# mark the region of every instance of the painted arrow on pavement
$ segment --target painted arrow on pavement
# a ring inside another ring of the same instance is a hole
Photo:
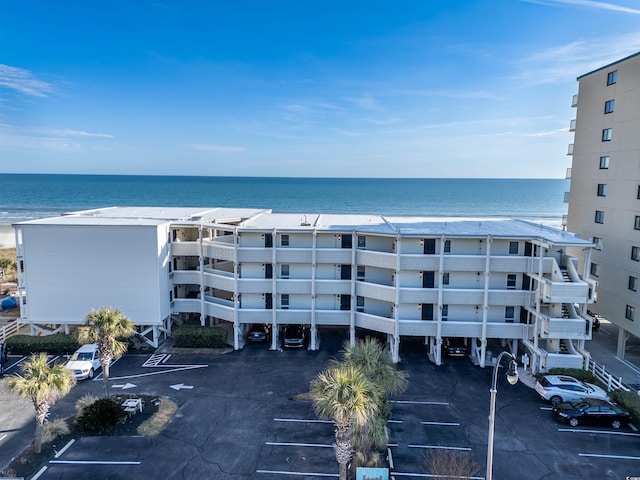
[[[112,385],[112,388],[122,388],[123,390],[133,388],[137,386],[137,385],[130,383],[126,383],[124,384]]]
[[[193,389],[194,387],[189,385],[185,385],[182,383],[180,384],[171,385],[170,388],[174,389],[177,391],[181,390],[182,389]]]

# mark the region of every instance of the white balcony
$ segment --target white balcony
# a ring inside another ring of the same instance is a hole
[[[405,336],[435,336],[437,332],[437,322],[433,321],[415,320],[401,320],[399,323],[399,334]]]
[[[523,290],[518,290],[496,289],[494,290],[489,290],[488,295],[488,304],[493,306],[494,305],[504,306],[513,305],[529,305],[531,298],[531,292]]]
[[[582,369],[585,361],[581,354],[546,353],[548,354],[541,356],[541,367],[544,372],[553,368],[569,368]]]
[[[569,131],[575,131],[576,127],[576,120],[574,119],[573,118],[570,122],[570,123]]]
[[[573,94],[572,100],[571,107],[577,107],[578,103],[578,94],[574,95]]]
[[[562,282],[564,281],[555,282],[545,279],[541,283],[541,293],[543,301],[549,303],[585,303],[588,299],[589,291],[589,287],[587,283],[582,281],[578,282]]]
[[[195,313],[200,312],[201,303],[199,299],[173,299],[173,313]]]
[[[539,319],[540,333],[540,338],[565,339],[589,339],[586,320],[582,318],[551,318],[545,315]]]
[[[329,310],[317,310],[315,314],[315,319],[316,325],[325,325],[329,326],[333,325],[342,326],[346,326],[350,325],[351,311]],[[356,315],[362,315],[361,313]]]
[[[272,279],[244,279],[240,278],[242,279],[238,279],[238,293],[263,293],[272,291]]]
[[[531,257],[517,256],[492,256],[490,259],[490,270],[493,274],[495,272],[516,273],[524,273],[530,271],[532,261]]]
[[[397,255],[393,253],[388,253],[364,250],[356,250],[356,263],[360,265],[391,269],[396,269],[397,261]]]
[[[364,282],[357,282],[355,291],[356,295],[365,297],[395,303],[396,291],[395,287],[387,286]]]
[[[316,262],[319,264],[350,264],[352,261],[352,250],[348,249],[336,248],[332,249],[318,248],[316,251]]]
[[[273,257],[273,253],[272,249],[263,248],[243,247],[239,247],[238,250],[238,261],[241,263],[272,263]]]
[[[210,258],[221,260],[233,261],[234,257],[234,246],[222,244],[218,242],[212,242],[204,241],[204,253],[205,257]]]
[[[276,252],[276,256],[277,262],[282,263],[305,263],[310,264],[312,261],[312,250],[310,249],[279,248]]]
[[[198,242],[171,242],[171,255],[175,257],[176,256],[199,256],[200,247]]]
[[[571,179],[572,170],[570,167],[566,169],[566,174],[565,179]]]
[[[427,271],[434,271],[439,269],[439,256],[419,254],[400,254],[400,270]]]
[[[174,285],[196,284],[200,284],[200,272],[196,270],[176,270],[171,272],[170,276],[172,280]]]
[[[204,282],[205,286],[215,288],[232,292],[234,291],[234,281],[233,274],[229,274],[227,271],[222,274],[218,273],[214,274],[206,272],[204,274]]]
[[[483,305],[484,301],[484,289],[457,289],[445,288],[442,293],[442,304],[459,305]]]
[[[574,144],[569,144],[568,147],[567,155],[573,155],[574,149]]]
[[[484,272],[486,267],[486,255],[445,255],[444,260],[444,271],[462,271],[471,272],[475,271],[480,272]]]
[[[311,324],[311,310],[284,309],[286,310],[276,310],[276,322],[281,325],[286,324],[293,324],[300,325]]]
[[[351,294],[351,282],[346,281],[342,280],[315,280],[315,290],[316,294]]]
[[[406,303],[412,304],[425,303],[437,303],[438,295],[438,289],[412,288],[401,288],[399,294],[399,301],[401,304]]]
[[[242,308],[238,310],[238,314],[239,322],[244,324],[259,323],[272,323],[273,310],[268,309],[242,309]]]
[[[393,334],[395,330],[395,321],[394,319],[363,313],[357,313],[355,317],[355,326],[379,332]]]
[[[311,280],[282,279],[278,279],[276,282],[276,290],[278,293],[291,294],[302,294],[311,295]]]
[[[566,191],[568,192],[564,192],[564,197],[563,199],[564,203],[569,203],[570,197],[570,192]]]

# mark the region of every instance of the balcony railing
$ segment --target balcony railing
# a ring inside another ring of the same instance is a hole
[[[571,179],[572,169],[569,167],[568,169],[567,167],[566,174],[565,178],[567,179]]]
[[[569,144],[568,146],[568,150],[567,155],[573,155],[574,149],[574,144]]]
[[[569,203],[570,196],[570,192],[566,191],[568,192],[564,192],[564,200],[563,198],[564,203]]]
[[[576,119],[572,119],[570,122],[569,132],[570,131],[575,131],[576,125]]]
[[[572,107],[577,107],[578,101],[578,94],[574,95],[573,96],[571,106]]]

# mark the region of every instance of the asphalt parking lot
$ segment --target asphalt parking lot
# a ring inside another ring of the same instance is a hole
[[[338,352],[341,337],[326,337],[319,352],[297,351],[272,352],[264,345],[247,345],[243,350],[219,356],[162,354],[125,356],[111,367],[111,391],[169,397],[180,405],[177,414],[164,431],[156,437],[85,437],[77,440],[44,465],[38,480],[77,478],[116,479],[147,478],[180,479],[302,479],[337,478],[337,467],[332,447],[333,427],[315,415],[311,403],[292,398],[307,391],[310,382]],[[409,390],[394,400],[390,444],[393,460],[392,474],[396,479],[426,478],[425,454],[435,448],[468,451],[483,468],[474,478],[485,478],[489,398],[492,369],[475,367],[467,360],[455,360],[438,368],[429,361],[420,342],[407,342],[401,354],[401,368],[409,372]],[[578,427],[574,429],[553,420],[549,406],[540,400],[534,391],[521,384],[511,387],[502,376],[498,388],[494,457],[494,479],[621,479],[640,475],[639,434],[630,428],[616,431]],[[33,431],[31,403],[17,401],[2,388],[0,422],[0,468],[32,440]],[[101,393],[101,376],[95,380],[82,382],[52,409],[52,417],[72,415],[74,401],[86,392]]]

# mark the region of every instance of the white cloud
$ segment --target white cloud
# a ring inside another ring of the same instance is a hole
[[[204,151],[217,152],[232,153],[248,151],[246,147],[232,146],[221,145],[205,144],[193,144],[189,146],[195,150]]]
[[[95,133],[70,129],[61,129],[37,127],[21,127],[5,123],[0,123],[0,145],[6,148],[10,148],[22,150],[40,150],[62,152],[74,152],[79,151],[94,150],[101,147],[91,143],[91,139],[96,138],[113,138],[111,134]]]
[[[568,128],[562,128],[558,129],[554,129],[556,130],[538,132],[525,134],[524,136],[531,137],[546,137],[558,135],[567,133],[569,130]]]
[[[0,64],[0,85],[20,92],[27,95],[41,97],[45,97],[53,91],[52,85],[46,82],[34,78],[30,71],[16,67]]]
[[[599,9],[640,15],[640,10],[633,8],[623,6],[608,2],[604,2],[591,0],[521,0],[528,3],[532,3],[551,6],[566,5]]]
[[[113,135],[104,133],[95,133],[89,132],[70,129],[45,129],[44,131],[49,134],[64,137],[83,137],[106,138],[113,138]]]
[[[360,97],[356,97],[346,98],[345,100],[363,109],[370,110],[375,110],[380,109],[374,97],[370,95],[364,95]]]

